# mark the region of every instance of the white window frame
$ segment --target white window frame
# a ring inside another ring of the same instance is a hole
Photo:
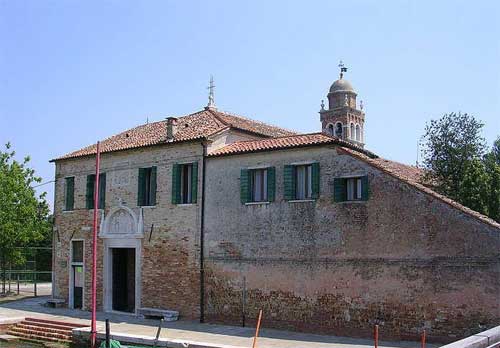
[[[254,169],[249,169],[250,183],[250,203],[257,203],[268,202],[268,168],[256,168]],[[256,181],[257,177],[257,173],[260,173],[259,191],[261,192],[257,192]],[[262,197],[259,196],[262,195]]]
[[[350,178],[346,178],[346,201],[358,201],[362,200],[362,178],[360,177],[348,177]]]
[[[295,184],[295,200],[312,200],[312,166],[311,162],[306,164],[299,164],[294,166]],[[303,176],[300,179],[299,183],[299,176]],[[303,174],[298,171],[302,171],[303,169]]]

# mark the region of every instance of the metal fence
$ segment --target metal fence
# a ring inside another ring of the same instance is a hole
[[[43,295],[49,295],[51,291],[52,271],[52,249],[49,247],[30,247],[28,248],[20,248],[22,256],[22,261],[15,264],[8,264],[6,269],[0,269],[0,293],[7,294],[16,294],[26,293],[34,296]]]

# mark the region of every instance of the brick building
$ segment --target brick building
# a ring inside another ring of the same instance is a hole
[[[420,183],[422,172],[418,168],[383,159],[364,148],[364,113],[357,103],[355,90],[342,76],[332,85],[328,94],[328,110],[322,105],[320,113],[322,133],[300,134],[217,110],[211,98],[208,106],[196,113],[136,127],[102,141],[99,212],[98,271],[98,305],[101,310],[137,313],[143,307],[179,310],[182,317],[235,324],[253,321],[259,308],[264,309],[266,326],[356,336],[370,335],[373,324],[380,323],[386,336],[396,338],[415,337],[424,327],[432,338],[448,340],[500,323],[500,224],[441,195]],[[89,309],[93,196],[96,146],[92,145],[56,159],[54,258],[54,297],[65,299],[69,307]]]

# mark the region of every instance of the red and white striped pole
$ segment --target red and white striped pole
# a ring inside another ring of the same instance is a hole
[[[426,332],[424,329],[421,336],[421,348],[425,348],[426,344]]]
[[[92,310],[91,323],[91,347],[95,348],[96,344],[96,288],[97,266],[97,232],[98,227],[97,222],[98,217],[99,201],[99,183],[100,161],[100,145],[97,141],[96,160],[95,185],[94,190],[94,201],[93,224],[93,232],[92,255],[92,287],[91,291],[92,297],[92,302],[91,306]]]

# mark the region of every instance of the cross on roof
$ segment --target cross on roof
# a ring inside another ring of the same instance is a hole
[[[215,107],[214,92],[215,87],[213,77],[211,74],[210,79],[210,83],[208,87],[206,88],[209,90],[208,103],[207,107],[211,107],[213,108]]]
[[[341,59],[338,66],[340,69],[340,79],[344,78],[343,77],[343,73],[346,72],[347,72],[347,66],[346,68],[344,64]]]

